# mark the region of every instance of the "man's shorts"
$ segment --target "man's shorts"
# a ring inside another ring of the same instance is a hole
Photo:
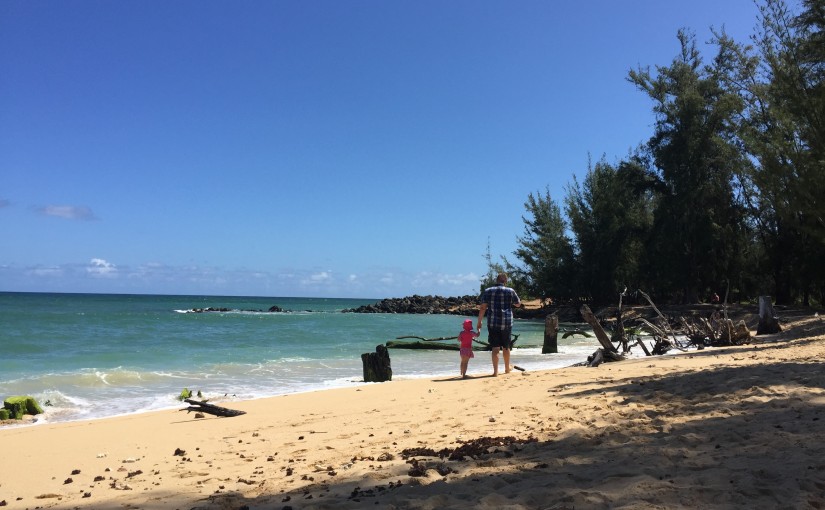
[[[488,342],[491,348],[495,348],[497,347],[509,350],[511,345],[511,329],[506,329],[502,330],[496,329],[488,329]]]

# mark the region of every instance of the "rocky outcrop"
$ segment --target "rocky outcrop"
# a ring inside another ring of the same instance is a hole
[[[186,311],[189,313],[197,313],[220,312],[250,312],[263,313],[266,311],[259,309],[250,309],[242,310],[234,309],[223,307],[209,307],[205,308],[194,308]],[[290,310],[285,310],[280,307],[276,305],[272,305],[266,312],[287,312]]]
[[[416,314],[445,314],[476,317],[479,310],[479,296],[471,295],[456,297],[426,296],[414,295],[402,298],[390,298],[382,300],[374,304],[366,305],[357,308],[343,310],[344,313],[393,313]],[[542,319],[549,314],[557,314],[562,322],[582,322],[581,316],[573,306],[559,307],[531,308],[515,308],[513,312],[516,318],[525,319]]]
[[[458,297],[424,296],[415,295],[401,298],[390,298],[382,300],[374,304],[366,305],[357,308],[344,310],[345,313],[393,313],[416,314],[447,314],[468,316],[477,315],[478,311],[478,297],[473,295]]]
[[[42,414],[43,410],[34,398],[30,396],[12,396],[5,399],[3,403],[3,408],[6,412],[1,415],[4,419],[11,419],[18,420],[22,419],[24,415],[33,415]]]

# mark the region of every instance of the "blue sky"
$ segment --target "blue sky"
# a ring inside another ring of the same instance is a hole
[[[416,294],[476,294],[488,244],[494,256],[511,254],[522,231],[526,195],[548,189],[560,204],[573,176],[585,176],[589,157],[616,162],[652,135],[652,102],[625,79],[631,67],[668,65],[678,53],[677,29],[694,29],[706,62],[714,56],[709,27],[722,27],[737,40],[745,42],[756,24],[757,8],[751,0],[415,1],[75,1],[3,0],[0,4],[0,268],[0,291],[92,292],[384,298]]]

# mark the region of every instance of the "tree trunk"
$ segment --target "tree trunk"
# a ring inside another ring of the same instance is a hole
[[[777,333],[782,331],[774,311],[770,296],[759,296],[759,321],[756,335]]]
[[[392,372],[390,358],[387,348],[383,345],[377,345],[375,353],[365,353],[361,355],[363,366],[364,382],[380,382],[391,381],[392,377]]]
[[[547,315],[545,320],[544,341],[542,349],[542,354],[553,353],[558,353],[557,339],[558,331],[558,324],[559,322],[557,314]]]

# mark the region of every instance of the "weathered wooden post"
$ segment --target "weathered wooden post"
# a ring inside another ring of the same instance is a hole
[[[555,314],[546,316],[545,320],[544,339],[542,350],[542,354],[553,353],[558,353],[557,339],[558,331],[558,316]]]
[[[759,321],[756,335],[777,333],[781,331],[781,327],[775,314],[770,296],[759,296]]]
[[[391,381],[392,377],[392,372],[390,359],[388,351],[384,344],[376,346],[376,353],[363,353],[361,357],[363,365],[364,382],[380,382]]]

